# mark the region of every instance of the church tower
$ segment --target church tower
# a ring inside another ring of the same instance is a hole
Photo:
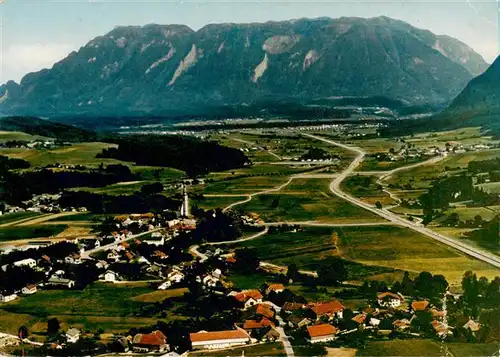
[[[182,187],[182,193],[183,199],[181,207],[180,212],[181,217],[189,217],[190,214],[189,209],[189,199],[186,188],[186,186],[183,182]]]

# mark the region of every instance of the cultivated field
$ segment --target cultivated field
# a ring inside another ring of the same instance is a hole
[[[366,279],[373,279],[390,281],[392,273],[406,271],[416,274],[422,271],[429,271],[434,274],[443,274],[451,284],[459,284],[465,271],[470,270],[477,272],[478,276],[486,276],[490,278],[500,275],[500,271],[486,264],[463,255],[450,248],[408,229],[394,226],[354,227],[331,228],[309,227],[300,232],[294,233],[269,234],[254,240],[241,243],[237,246],[241,246],[256,248],[262,260],[285,266],[293,262],[303,269],[315,270],[327,258],[333,256],[340,256],[352,262],[360,264],[349,267],[352,272],[349,280]],[[339,236],[338,242],[333,241],[332,232],[337,232]]]
[[[266,222],[305,221],[311,221],[331,223],[362,222],[371,222],[382,221],[382,219],[375,215],[345,201],[332,194],[329,189],[330,180],[321,178],[299,178],[293,180],[290,184],[278,192],[271,194],[267,194],[256,196],[249,202],[240,206],[244,211],[258,213]]]
[[[43,334],[46,330],[47,326],[46,322],[48,318],[57,317],[61,324],[61,328],[74,327],[94,331],[101,328],[106,332],[122,332],[134,327],[141,327],[153,324],[160,320],[166,320],[155,317],[138,317],[142,304],[151,302],[151,290],[146,283],[128,284],[106,284],[96,283],[89,286],[84,291],[72,290],[42,290],[33,295],[4,304],[0,308],[0,317],[7,316],[1,319],[0,326],[5,325],[7,331],[15,331],[24,322],[32,333]],[[175,307],[169,313],[169,319],[177,318],[173,312]],[[162,292],[166,298],[170,292]],[[173,296],[180,292],[176,291],[176,294],[169,294]]]

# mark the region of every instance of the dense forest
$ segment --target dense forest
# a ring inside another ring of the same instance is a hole
[[[218,143],[200,140],[196,138],[179,136],[141,135],[131,135],[114,141],[118,144],[118,148],[114,148],[104,149],[102,153],[97,155],[100,158],[112,158],[124,161],[134,162],[138,165],[159,166],[171,167],[185,171],[187,175],[194,176],[207,173],[211,171],[223,171],[242,167],[250,162],[249,160],[240,150],[219,145]]]

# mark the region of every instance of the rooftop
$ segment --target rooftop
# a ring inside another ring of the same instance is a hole
[[[196,333],[190,333],[190,338],[192,342],[203,342],[216,340],[220,340],[239,339],[246,338],[250,339],[250,336],[245,331],[241,329],[236,330],[216,331],[209,332],[203,331]]]
[[[320,324],[322,325],[318,325],[308,326],[307,328],[309,335],[311,338],[316,337],[328,336],[334,334],[338,332],[337,328],[329,324]]]

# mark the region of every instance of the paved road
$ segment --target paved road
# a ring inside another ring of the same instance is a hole
[[[90,250],[86,251],[81,254],[81,259],[90,259],[90,255],[100,251],[107,250],[117,247],[120,243],[124,242],[129,241],[156,231],[163,229],[164,228],[158,228],[153,230],[145,232],[140,233],[135,235],[132,235],[127,238],[123,240],[106,245]]]
[[[281,317],[277,314],[276,316],[280,326],[276,327],[276,331],[280,334],[280,340],[283,344],[287,357],[293,357],[295,356],[292,345],[291,345],[289,336],[286,335],[283,328],[284,322]]]
[[[287,186],[291,183],[294,178],[294,176],[290,177],[288,181],[281,185],[277,187],[257,192],[247,195],[247,199],[233,203],[223,209],[223,213],[224,212],[236,206],[238,206],[246,203],[252,200],[254,196],[271,193],[279,191]]]
[[[216,242],[208,242],[204,244],[208,245],[213,245],[232,244],[247,241],[255,239],[260,237],[268,233],[269,229],[267,226],[266,226],[264,230],[253,235],[243,238],[241,238],[237,240],[226,241]]]
[[[362,149],[350,146],[320,137],[309,134],[302,134],[308,137],[328,143],[357,153],[356,157],[346,170],[345,170],[331,182],[330,188],[331,192],[349,202],[365,209],[389,221],[411,229],[428,237],[436,240],[468,255],[498,268],[500,268],[500,257],[473,247],[445,236],[437,233],[417,223],[411,222],[393,213],[383,209],[377,209],[346,193],[341,190],[340,185],[344,179],[353,173],[356,168],[363,160],[365,153]],[[406,169],[407,167],[392,170],[392,173]],[[410,164],[410,168],[415,166]]]

